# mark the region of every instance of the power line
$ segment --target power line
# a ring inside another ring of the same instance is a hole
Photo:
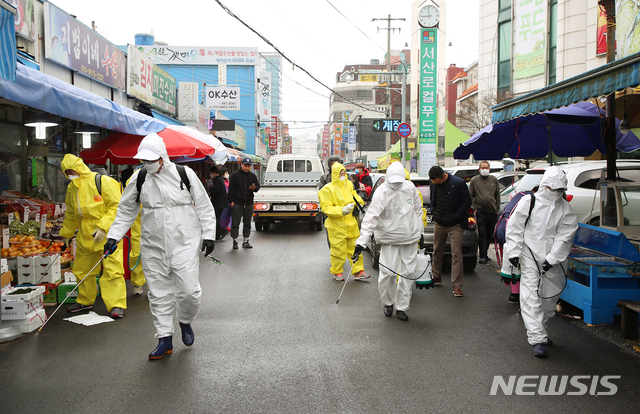
[[[384,52],[386,53],[387,52],[384,48],[379,45],[372,39],[350,20],[338,9],[328,0],[325,1],[332,7],[342,16],[350,23],[368,39]]]
[[[219,0],[214,0],[219,4],[221,8],[229,14],[229,15],[237,20],[254,33],[275,50],[294,67],[298,68],[319,84],[330,91],[334,94],[341,97],[355,106],[365,109],[368,109],[346,98],[319,80],[304,68],[293,61],[284,54],[270,41],[246,23],[236,15],[229,9]],[[377,110],[376,112],[386,113],[386,112]]]

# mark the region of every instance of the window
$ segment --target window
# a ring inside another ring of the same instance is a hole
[[[278,172],[293,172],[294,170],[293,160],[283,160],[278,162],[277,169]]]
[[[498,90],[505,89],[510,90],[511,86],[511,21],[499,24],[499,30],[498,67],[498,74],[497,79],[498,85]]]
[[[549,5],[550,10],[549,13],[549,45],[548,70],[548,85],[556,83],[556,62],[557,40],[557,0],[550,0]]]
[[[597,185],[600,180],[602,172],[601,168],[596,170],[592,170],[583,172],[579,174],[576,178],[575,183],[574,183],[576,187],[593,190],[597,190]]]

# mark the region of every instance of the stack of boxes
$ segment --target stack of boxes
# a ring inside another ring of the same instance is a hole
[[[6,325],[16,326],[21,332],[28,333],[33,331],[43,325],[47,317],[43,307],[43,296],[45,288],[41,286],[19,286],[17,287],[10,287],[2,291],[1,299],[0,299],[2,323]],[[14,292],[21,292],[25,292],[16,294]]]

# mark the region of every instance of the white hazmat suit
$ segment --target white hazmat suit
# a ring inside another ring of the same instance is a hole
[[[578,225],[577,217],[567,201],[562,197],[563,191],[552,191],[567,188],[567,179],[565,173],[556,165],[545,171],[535,196],[535,204],[525,228],[525,222],[529,213],[531,197],[523,197],[514,210],[507,224],[505,250],[509,259],[519,258],[521,270],[520,303],[522,316],[527,332],[528,342],[533,345],[546,343],[548,337],[546,329],[547,321],[554,315],[556,302],[565,284],[565,273],[567,269],[567,260]],[[542,268],[546,260],[552,267],[545,273]]]
[[[199,282],[199,249],[203,240],[215,240],[216,222],[215,213],[207,194],[197,175],[189,168],[185,168],[190,184],[190,192],[183,183],[181,190],[181,179],[175,164],[170,161],[163,140],[156,134],[150,134],[142,140],[138,150],[146,148],[160,155],[164,163],[159,172],[153,173],[148,172],[140,192],[140,204],[136,200],[138,193],[136,184],[139,171],[134,172],[121,198],[115,221],[111,226],[107,238],[120,240],[131,226],[140,212],[141,203],[141,230],[140,253],[145,275],[147,279],[149,303],[156,330],[156,338],[172,337],[174,329],[173,317],[177,302],[177,316],[180,323],[191,324],[197,314],[200,303],[201,289]]]
[[[381,244],[378,286],[380,297],[385,306],[395,305],[397,310],[402,311],[409,309],[413,281],[400,277],[396,285],[397,273],[410,278],[415,278],[417,262],[418,241],[423,231],[422,214],[422,204],[415,186],[409,181],[405,180],[405,168],[398,162],[393,162],[387,170],[386,180],[375,192],[361,225],[360,235],[355,244],[361,246],[367,246],[372,233],[375,233],[376,241]],[[383,265],[396,271],[386,269]]]

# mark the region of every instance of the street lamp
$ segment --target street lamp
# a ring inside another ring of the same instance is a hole
[[[35,127],[36,131],[36,139],[42,140],[46,138],[46,128],[59,125],[54,121],[45,115],[45,113],[38,111],[35,116],[31,117],[27,120],[24,125],[28,127]]]

